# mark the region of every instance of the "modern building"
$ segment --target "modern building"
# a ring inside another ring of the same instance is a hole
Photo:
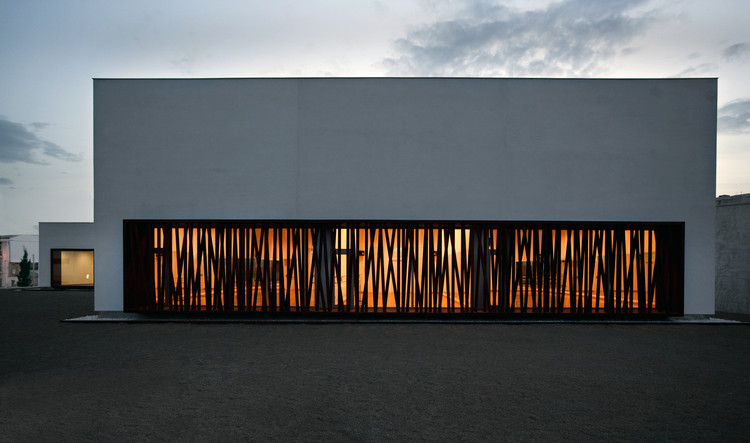
[[[96,277],[95,306],[96,311],[204,311],[310,313],[314,312],[431,314],[668,315],[713,314],[717,79],[303,78],[299,79],[104,79],[94,80],[94,224],[41,223],[40,283],[46,285],[80,284]],[[66,266],[65,254],[80,254],[76,266]]]
[[[38,235],[0,235],[0,288],[17,287],[20,264],[23,258],[25,250],[27,254],[27,259],[31,262],[30,277],[32,281],[32,286],[37,286],[38,274],[37,269],[38,265],[37,258],[39,254]]]

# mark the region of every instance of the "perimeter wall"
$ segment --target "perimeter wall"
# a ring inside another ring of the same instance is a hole
[[[732,196],[723,196],[716,199],[716,310],[722,312],[750,314],[750,193]]]

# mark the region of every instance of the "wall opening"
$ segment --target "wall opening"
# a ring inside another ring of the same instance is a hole
[[[51,263],[52,273],[51,283],[52,287],[61,288],[86,287],[94,287],[94,251],[90,250],[52,249],[51,253],[52,257]]]
[[[273,221],[124,221],[125,310],[136,311],[336,312],[349,313],[398,313],[599,314],[681,315],[683,292],[684,223],[493,222]]]

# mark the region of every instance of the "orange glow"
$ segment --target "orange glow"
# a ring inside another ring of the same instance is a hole
[[[653,308],[655,239],[652,230],[627,230],[618,234],[610,230],[550,230],[520,229],[505,231],[487,229],[487,238],[476,238],[469,229],[417,228],[348,228],[326,230],[306,228],[166,228],[154,228],[154,281],[157,297],[167,306],[188,306],[192,309],[221,309],[228,304],[248,310],[302,310],[315,309],[375,312],[390,311],[461,312],[507,308],[523,311],[543,306],[551,310],[604,309],[611,303],[626,311],[648,306]],[[477,306],[477,290],[483,294],[485,306]],[[504,256],[514,257],[512,263],[501,263]],[[510,254],[500,253],[510,246]]]
[[[77,286],[94,286],[94,252],[90,250],[53,250],[53,272],[52,283],[54,287]]]

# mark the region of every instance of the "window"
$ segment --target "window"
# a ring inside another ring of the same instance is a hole
[[[287,221],[124,221],[124,243],[125,310],[157,311],[162,310],[264,312],[450,313],[667,314],[682,313],[684,225],[679,223],[593,222]]]
[[[51,283],[53,287],[94,287],[94,250],[72,250],[52,249],[52,274]]]

